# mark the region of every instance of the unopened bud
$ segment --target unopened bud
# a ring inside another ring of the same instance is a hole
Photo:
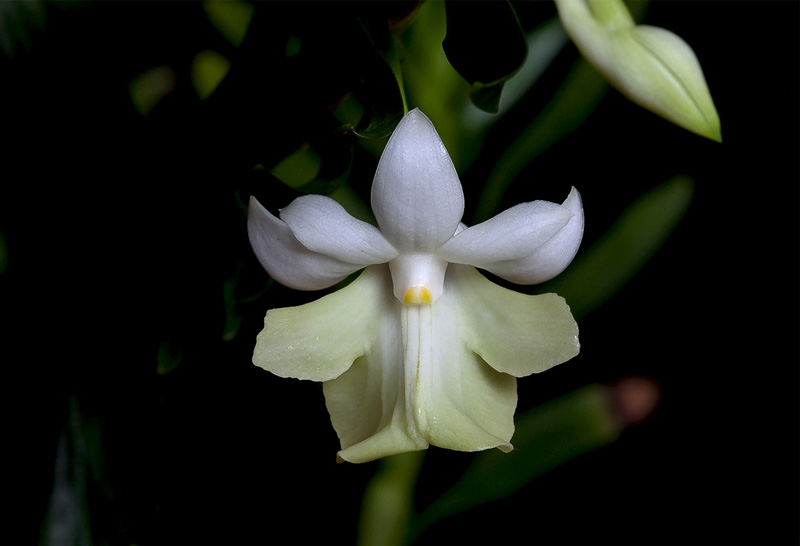
[[[635,24],[622,0],[556,0],[560,19],[567,33],[586,60],[591,64],[615,87],[633,102],[688,130],[715,141],[721,142],[720,121],[701,68],[696,56],[690,46],[676,34],[661,28]]]

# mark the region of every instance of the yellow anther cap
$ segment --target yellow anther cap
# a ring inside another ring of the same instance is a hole
[[[407,289],[403,297],[403,303],[406,305],[429,305],[432,303],[433,299],[430,292],[427,287],[418,285],[410,287]]]

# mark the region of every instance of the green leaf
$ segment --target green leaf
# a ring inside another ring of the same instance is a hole
[[[528,32],[527,37],[528,50],[536,53],[529,55],[517,73],[503,88],[503,97],[496,115],[482,111],[467,105],[462,109],[462,116],[464,120],[464,127],[471,131],[483,132],[496,122],[527,94],[549,67],[569,41],[558,19],[554,17],[546,21]]]
[[[453,486],[421,513],[412,526],[414,536],[439,519],[488,502],[501,499],[520,489],[538,476],[574,458],[615,441],[623,429],[623,423],[613,414],[608,387],[596,384],[587,386],[527,412],[516,418],[516,431],[512,440],[516,449],[507,454],[492,450],[476,454],[472,463]]]
[[[138,112],[142,115],[147,115],[162,99],[173,91],[177,82],[177,77],[174,69],[167,66],[160,66],[148,70],[137,76],[132,79],[129,85],[129,91],[132,103]]]
[[[579,59],[552,98],[542,111],[520,134],[495,163],[480,198],[473,219],[473,223],[481,222],[493,216],[508,187],[523,170],[534,160],[581,125],[588,117],[608,91],[609,86],[596,70],[583,59]],[[632,2],[630,10],[636,20],[640,20],[648,2]],[[539,56],[539,48],[535,52]]]
[[[480,82],[475,82],[472,86],[470,92],[470,98],[472,103],[480,109],[489,113],[498,113],[499,109],[500,101],[505,80],[499,82],[488,84],[484,84]]]
[[[230,68],[231,64],[227,58],[217,52],[209,50],[204,50],[197,54],[192,62],[191,73],[191,79],[198,95],[201,99],[205,99],[210,96],[226,76]]]
[[[582,124],[604,96],[609,87],[596,71],[584,61],[580,60],[576,64],[554,96],[541,113],[528,125],[505,151],[496,163],[489,176],[477,206],[473,223],[481,222],[493,216],[508,187],[523,170],[535,159]]]
[[[270,173],[289,187],[305,193],[313,193],[326,195],[335,191],[345,182],[351,166],[353,152],[352,147],[342,139],[330,136],[313,142],[306,142],[271,168]]]
[[[584,253],[580,253],[576,259],[564,273],[540,287],[542,291],[557,293],[565,298],[576,317],[584,316],[598,307],[622,287],[662,245],[687,211],[693,195],[693,181],[685,176],[679,176],[646,193],[628,208],[594,246]]]
[[[470,97],[475,105],[485,111],[496,113],[499,107],[499,101],[504,83],[519,70],[527,57],[527,42],[515,11],[510,2],[468,2],[449,0],[445,3],[447,19],[447,33],[442,45],[450,63],[471,86]]]
[[[207,0],[203,2],[203,7],[209,19],[215,28],[229,41],[236,46],[240,45],[244,38],[253,15],[254,9],[253,4],[239,0]]]
[[[362,43],[361,52],[362,73],[358,85],[352,90],[352,98],[358,102],[364,110],[357,123],[344,123],[342,130],[364,139],[379,139],[389,136],[405,113],[404,101],[398,80],[388,61],[378,48],[363,23],[360,27],[360,34],[357,38]],[[385,56],[391,57],[391,51],[386,51]]]
[[[20,50],[27,51],[31,49],[35,32],[45,28],[47,3],[36,1],[17,1],[13,2],[0,2],[0,49],[5,55],[12,57]]]
[[[177,368],[183,359],[184,355],[183,349],[176,343],[169,341],[161,341],[158,346],[157,361],[157,374],[161,376],[168,374]]]

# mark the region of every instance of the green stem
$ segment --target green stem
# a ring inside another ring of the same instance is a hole
[[[636,24],[625,4],[622,0],[585,0],[596,21],[607,30],[614,30],[624,28],[630,28]]]
[[[522,132],[505,151],[497,162],[489,176],[478,203],[473,219],[475,223],[486,220],[495,214],[507,189],[517,176],[536,158],[579,126],[585,120],[607,91],[608,86],[598,73],[583,60],[579,60],[546,107]]]
[[[404,115],[408,113],[408,105],[403,78],[403,74],[401,64],[397,53],[398,49],[402,47],[399,37],[395,35],[393,37],[392,46],[389,54],[390,58],[389,63],[390,67],[393,72],[399,87],[400,92],[403,105],[403,109]]]
[[[365,489],[359,525],[358,545],[388,545],[403,544],[407,537],[407,532],[414,507],[413,499],[416,482],[426,451],[416,451],[388,457],[382,460],[380,467]]]

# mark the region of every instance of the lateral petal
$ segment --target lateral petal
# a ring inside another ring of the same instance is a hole
[[[253,197],[251,197],[248,215],[248,233],[251,246],[262,267],[276,280],[287,287],[300,290],[317,290],[329,287],[345,278],[352,273],[362,268],[363,264],[348,263],[308,249],[298,241],[287,224],[270,213]]]
[[[472,350],[497,371],[520,377],[541,372],[572,358],[579,353],[578,327],[564,299],[554,293],[532,296],[512,291],[492,283],[472,267],[451,265],[448,271],[448,281],[445,294],[456,292],[460,319],[460,334],[468,349]]]
[[[306,195],[296,199],[288,206],[280,211],[280,218],[288,225],[299,242],[308,249],[353,264],[367,265],[386,262],[397,256],[397,251],[385,238],[377,228],[352,216],[336,201],[328,197],[320,195]]]
[[[253,357],[254,364],[281,377],[288,377],[316,381],[329,381],[338,377],[350,368],[353,362],[368,353],[381,332],[378,326],[388,306],[394,307],[397,303],[391,292],[391,284],[388,268],[384,266],[369,267],[354,281],[346,287],[308,304],[295,307],[273,309],[267,312],[263,329],[258,335]]]
[[[437,255],[450,262],[467,264],[479,267],[495,262],[522,258],[530,255],[543,245],[565,226],[573,215],[570,211],[555,203],[544,201],[536,201],[517,205],[484,222],[467,228],[442,245],[437,251]]]
[[[398,250],[408,252],[430,252],[452,237],[461,219],[464,209],[464,195],[456,170],[443,143],[430,120],[419,109],[414,109],[403,118],[390,138],[379,161],[372,188],[371,197],[372,208],[382,232]]]
[[[487,221],[467,229],[457,235],[437,251],[438,255],[452,262],[472,265],[479,267],[517,284],[537,284],[553,278],[567,267],[576,254],[582,238],[584,226],[584,217],[581,197],[573,187],[568,197],[561,205],[540,201],[518,205]]]

